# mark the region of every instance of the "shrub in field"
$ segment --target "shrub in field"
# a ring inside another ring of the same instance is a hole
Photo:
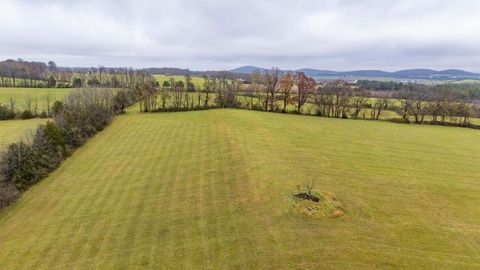
[[[21,115],[21,119],[31,119],[35,117],[33,113],[29,110],[24,110],[26,111],[23,111]]]
[[[15,117],[15,112],[13,111],[8,107],[4,105],[0,104],[0,120],[7,120],[14,119]]]
[[[14,185],[5,182],[1,180],[0,181],[0,209],[9,205],[12,203],[19,197],[20,193],[15,187]]]
[[[15,185],[16,188],[20,190],[24,190],[44,176],[43,172],[40,167],[39,169],[37,156],[32,145],[22,142],[10,144],[1,157],[2,160],[0,166],[0,173],[3,179],[8,183]]]
[[[114,101],[114,112],[117,113],[124,113],[127,106],[131,104],[135,101],[135,97],[132,92],[132,91],[123,90],[119,90],[115,96]]]
[[[61,162],[63,161],[67,154],[65,141],[59,128],[52,122],[47,122],[47,124],[39,126],[35,135],[33,139],[32,146],[36,155],[36,160],[39,167],[40,168],[47,173],[58,167]]]

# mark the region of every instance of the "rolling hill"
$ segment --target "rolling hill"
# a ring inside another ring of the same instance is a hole
[[[27,191],[17,203],[0,213],[0,260],[2,269],[331,269],[413,268],[428,269],[479,269],[480,214],[477,210],[480,203],[480,182],[478,130],[321,118],[229,109],[217,109],[207,111],[147,114],[130,113],[120,116],[107,128],[78,150],[47,178]],[[342,204],[344,215],[337,217],[315,215],[324,206],[300,206],[292,196],[305,181],[312,181],[323,202],[334,202]]]
[[[480,79],[480,74],[456,69],[450,69],[438,71],[429,69],[409,69],[392,72],[377,70],[365,70],[343,71],[339,71],[321,70],[309,68],[301,68],[303,69],[289,70],[283,70],[283,72],[304,72],[307,76],[318,77],[330,76],[335,77],[358,77],[362,78],[367,77],[400,78],[409,79]],[[256,70],[264,72],[268,69],[254,66],[245,66],[230,70],[230,72],[244,74],[249,74]]]

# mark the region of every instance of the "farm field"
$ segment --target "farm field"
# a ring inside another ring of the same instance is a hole
[[[127,269],[333,269],[396,268],[414,269],[478,269],[480,265],[480,214],[477,210],[480,203],[480,148],[478,130],[443,127],[395,124],[386,122],[345,120],[228,109],[217,109],[207,111],[147,114],[131,113],[120,116],[106,129],[81,148],[50,176],[24,193],[17,203],[0,213],[0,261],[3,269]],[[296,185],[313,180],[317,191],[334,195],[344,207],[344,215],[337,218],[328,217],[314,218],[298,211],[292,198]]]
[[[28,135],[29,131],[34,131],[39,124],[47,122],[47,119],[32,119],[28,120],[12,120],[0,121],[0,151],[9,144],[17,141]]]
[[[168,81],[171,79],[169,78],[173,78],[177,81],[183,81],[185,85],[186,81],[184,76],[178,76],[180,75],[173,76],[157,74],[152,76],[156,79],[159,83],[161,87],[163,85],[164,81]],[[201,77],[196,76],[192,76],[192,82],[195,86],[197,88],[202,88],[204,84],[204,79]]]
[[[46,103],[45,99],[48,94],[50,94],[52,98],[52,105],[54,100],[60,100],[68,93],[74,89],[71,88],[0,88],[0,103],[6,105],[10,104],[10,98],[13,98],[16,102],[16,108],[19,110],[25,110],[25,100],[28,95],[30,95],[32,99],[38,99],[39,113],[46,107]]]

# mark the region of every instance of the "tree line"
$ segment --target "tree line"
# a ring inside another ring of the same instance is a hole
[[[11,96],[6,103],[0,103],[0,120],[22,119],[41,118],[48,118],[52,117],[52,107],[55,100],[53,93],[48,93],[41,97],[28,94],[24,96],[23,103],[24,105],[22,109],[18,104],[18,100]],[[132,89],[143,82],[147,76],[153,81],[153,77],[145,70],[140,70],[126,69],[123,77],[124,81],[120,84],[116,84],[112,88],[110,82],[100,78],[102,84],[98,83],[92,84],[85,86],[80,82],[77,86],[81,88],[103,89],[106,90],[114,88],[117,92],[120,89]],[[115,80],[114,74],[110,79]],[[103,74],[103,78],[105,78],[106,74],[100,73],[98,74]],[[112,73],[108,73],[111,77]],[[155,86],[159,86],[157,82]]]
[[[15,98],[10,97],[7,103],[5,104],[0,103],[0,120],[22,119],[41,118],[48,118],[52,116],[52,108],[55,98],[53,94],[48,93],[41,97],[33,96],[29,94],[26,95],[24,99],[24,110],[20,109]]]
[[[152,78],[146,78],[147,83],[137,86],[136,90],[140,98],[139,109],[143,112],[174,111],[186,110],[205,109],[213,107],[232,107],[277,112],[315,115],[324,117],[379,120],[389,120],[399,122],[411,122],[421,124],[455,125],[477,127],[470,122],[471,118],[480,116],[479,99],[474,95],[464,92],[460,92],[446,85],[430,85],[408,83],[394,84],[400,89],[379,91],[346,82],[341,80],[318,83],[312,78],[307,76],[303,73],[282,73],[278,68],[273,68],[265,72],[253,72],[249,83],[233,79],[228,79],[227,75],[216,77],[203,76],[203,87],[189,87],[192,78],[186,74],[184,81],[177,81],[172,77],[161,86]],[[398,116],[389,118],[382,117],[386,110]]]
[[[138,71],[132,68],[108,68],[103,66],[86,68],[72,68],[58,67],[55,62],[51,61],[47,63],[31,61],[8,59],[0,62],[0,87],[24,87],[47,88],[79,88],[86,87],[125,88],[131,88],[136,82],[136,75]]]
[[[63,101],[55,101],[52,106],[52,112],[53,120],[39,126],[29,139],[10,144],[0,155],[0,208],[7,206],[16,200],[23,191],[44,178],[55,169],[76,149],[84,144],[87,140],[107,126],[116,114],[123,113],[126,107],[137,102],[138,98],[133,90],[127,89],[116,91],[101,89],[78,89],[68,94]]]

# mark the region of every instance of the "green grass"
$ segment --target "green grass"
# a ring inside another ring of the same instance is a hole
[[[183,81],[185,85],[186,84],[185,77],[183,76],[177,76],[179,75],[174,76],[164,75],[157,74],[152,76],[159,82],[160,86],[162,86],[164,82],[164,81],[168,81],[171,79],[169,78],[173,78],[177,81]],[[201,77],[196,76],[192,76],[192,82],[195,86],[197,88],[203,88],[204,84],[204,79]]]
[[[117,118],[113,124],[76,152],[52,175],[26,192],[16,204],[0,214],[0,259],[3,269],[325,269],[364,269],[381,268],[428,269],[478,269],[480,265],[480,156],[479,131],[456,128],[397,124],[384,122],[345,120],[228,109],[217,109],[208,111],[147,114],[130,113]],[[333,192],[345,207],[345,215],[339,218],[314,219],[295,211],[291,197],[296,185],[311,179],[315,182],[317,190]]]
[[[480,83],[480,80],[478,79],[463,79],[465,80],[460,80],[454,81],[451,83],[460,84],[476,84]]]
[[[61,100],[68,93],[74,89],[71,88],[0,88],[0,103],[6,105],[10,105],[10,98],[13,98],[16,102],[16,110],[25,110],[26,108],[25,100],[29,94],[32,99],[37,99],[38,101],[38,105],[39,113],[46,108],[46,97],[49,93],[52,98],[52,105],[55,100]],[[32,107],[33,105],[33,100],[32,101]]]
[[[38,125],[47,121],[46,119],[31,119],[29,120],[12,120],[0,121],[0,150],[7,146],[9,144],[15,142],[28,136],[30,131],[34,131]]]

